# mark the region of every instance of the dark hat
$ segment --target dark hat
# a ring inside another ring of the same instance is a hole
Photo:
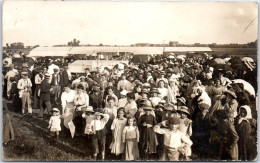
[[[228,90],[223,93],[225,93],[230,95],[234,98],[237,98],[236,93],[232,91]]]
[[[190,114],[187,107],[185,106],[181,106],[177,108],[179,109],[176,111],[181,112],[188,114],[189,116]]]
[[[26,76],[28,75],[28,72],[27,71],[23,71],[22,70],[21,75]]]
[[[163,104],[159,103],[159,104],[154,107],[156,108],[164,108]]]
[[[177,125],[181,123],[180,122],[179,118],[173,117],[171,117],[168,121],[169,124]]]
[[[157,88],[151,88],[150,93],[155,93],[160,94],[160,93]]]
[[[49,79],[50,78],[50,74],[48,72],[44,74],[45,79]]]
[[[100,108],[99,108],[95,110],[95,115],[101,115],[103,112],[104,111]]]
[[[67,82],[64,86],[64,88],[67,87],[69,87],[69,89],[71,85],[68,83]]]
[[[149,100],[145,100],[142,104],[142,106],[143,104],[142,109],[147,110],[154,110],[153,106],[152,108],[152,104]]]
[[[141,93],[143,93],[148,94],[148,90],[143,88],[142,90],[141,88]]]
[[[95,92],[99,92],[100,90],[101,89],[97,86],[93,86],[93,91]]]

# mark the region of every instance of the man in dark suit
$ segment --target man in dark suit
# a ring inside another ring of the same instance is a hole
[[[58,104],[58,100],[60,95],[61,87],[60,88],[61,82],[60,77],[61,79],[59,72],[58,74],[58,70],[56,67],[54,70],[54,73],[51,78],[51,85],[52,91],[51,93],[56,104]]]
[[[71,74],[70,74],[68,70],[68,66],[64,66],[64,71],[62,72],[60,78],[61,76],[61,89],[62,93],[64,90],[64,86],[70,83]]]
[[[40,87],[40,110],[38,116],[39,118],[43,118],[44,107],[43,106],[44,104],[47,109],[48,113],[50,114],[51,109],[52,111],[52,106],[50,100],[50,93],[52,90],[51,86],[49,82],[50,76],[50,74],[46,73]]]

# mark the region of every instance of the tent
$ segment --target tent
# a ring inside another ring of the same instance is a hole
[[[68,56],[68,54],[71,49],[71,47],[38,47],[34,49],[29,53],[28,57],[55,57],[55,56],[60,57],[64,57]]]

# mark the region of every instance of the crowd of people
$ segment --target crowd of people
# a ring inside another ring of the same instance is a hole
[[[3,64],[3,97],[12,102],[13,109],[25,116],[36,116],[40,118],[46,116],[50,119],[48,127],[53,137],[54,142],[59,139],[60,131],[65,130],[62,134],[69,134],[72,138],[82,136],[89,140],[87,145],[92,151],[91,155],[96,159],[106,160],[107,151],[119,160],[150,160],[155,159],[163,161],[196,160],[255,160],[257,155],[256,143],[257,139],[257,128],[256,120],[257,116],[255,91],[257,91],[257,84],[252,78],[257,76],[257,69],[255,64],[243,61],[240,57],[222,58],[226,64],[220,64],[213,59],[222,59],[215,56],[204,55],[192,56],[177,56],[172,54],[155,57],[151,60],[140,64],[132,63],[130,65],[120,64],[111,69],[98,67],[96,71],[90,71],[87,67],[84,74],[71,74],[66,63],[59,64],[54,60],[50,59],[43,63],[35,61],[32,65],[25,61],[20,67],[12,63],[12,56],[7,55]],[[253,93],[242,83],[233,82],[234,79],[242,79],[254,87]]]

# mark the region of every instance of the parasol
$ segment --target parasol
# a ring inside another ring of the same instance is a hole
[[[213,58],[213,63],[218,64],[226,64],[225,60],[220,58],[215,58],[214,60]]]
[[[255,98],[255,90],[253,86],[249,83],[246,81],[242,79],[236,79],[231,81],[234,83],[242,83],[244,87],[244,90],[248,92],[249,94],[254,96]]]
[[[254,60],[252,58],[248,57],[243,57],[241,60],[245,62],[254,62]]]

